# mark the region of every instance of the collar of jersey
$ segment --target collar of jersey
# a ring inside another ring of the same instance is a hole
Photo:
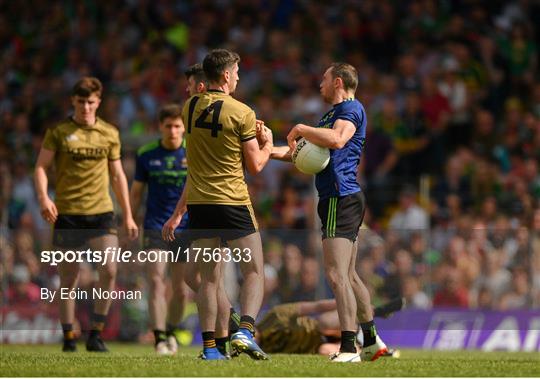
[[[224,94],[225,92],[221,90],[215,89],[208,89],[207,92],[223,93]]]
[[[76,121],[73,116],[70,116],[69,118],[71,122],[78,126],[78,127],[85,128],[94,128],[98,125],[99,119],[100,118],[96,116],[96,120],[94,124],[92,125],[87,125],[81,124],[77,122]]]
[[[341,102],[334,105],[334,107],[336,107],[346,102],[354,101],[355,100],[354,96],[353,98],[349,98],[345,99]]]

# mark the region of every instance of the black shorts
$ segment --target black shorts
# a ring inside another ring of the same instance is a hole
[[[247,236],[258,231],[258,226],[254,214],[253,209],[251,205],[231,205],[209,204],[192,204],[187,206],[189,216],[188,221],[188,227],[192,241],[197,239],[206,238],[214,238],[219,237],[224,242],[233,240]]]
[[[116,223],[113,212],[91,215],[65,215],[59,214],[55,222],[53,230],[53,246],[60,248],[74,248],[85,247],[89,239],[111,234],[117,235]]]
[[[365,209],[365,197],[362,191],[353,194],[341,197],[336,197],[320,200],[318,206],[318,212],[322,225],[322,239],[339,237],[348,239],[355,242],[364,217]]]
[[[189,233],[185,230],[175,232],[175,239],[172,241],[167,241],[162,238],[161,230],[144,230],[143,241],[143,250],[157,249],[169,251],[172,251],[178,258],[178,262],[186,262],[187,258],[186,249],[188,249],[190,245]],[[178,256],[175,254],[179,251],[181,252]]]

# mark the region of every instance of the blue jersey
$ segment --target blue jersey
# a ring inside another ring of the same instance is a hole
[[[357,171],[365,141],[367,121],[365,111],[362,104],[357,99],[349,99],[335,105],[329,112],[327,112],[319,122],[318,127],[323,128],[332,128],[336,120],[340,119],[352,122],[357,129],[351,139],[340,149],[330,149],[330,160],[328,166],[316,176],[316,186],[321,199],[344,196],[362,191],[357,181]]]
[[[137,155],[135,175],[135,180],[148,184],[148,191],[146,203],[146,212],[144,222],[144,228],[147,230],[161,230],[163,226],[173,213],[184,187],[187,175],[187,164],[185,147],[183,146],[175,150],[169,150],[163,147],[159,140],[143,146],[138,150]],[[187,214],[185,214],[177,230],[187,228]]]

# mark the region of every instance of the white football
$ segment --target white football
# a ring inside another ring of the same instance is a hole
[[[301,138],[297,143],[296,148],[292,155],[292,160],[299,171],[308,174],[316,174],[320,172],[328,165],[330,158],[330,153],[328,148],[318,146],[308,141],[304,138]]]

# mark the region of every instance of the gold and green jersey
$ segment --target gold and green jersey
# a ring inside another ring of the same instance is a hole
[[[86,126],[80,125],[69,119],[47,130],[43,143],[43,148],[54,151],[56,168],[55,203],[60,214],[77,215],[92,215],[113,211],[113,204],[109,192],[109,173],[108,162],[120,159],[120,142],[118,129],[98,118],[93,126]]]
[[[259,345],[266,353],[312,354],[317,353],[319,347],[322,343],[322,335],[319,329],[319,324],[317,320],[311,317],[299,314],[298,307],[298,303],[289,303],[276,306],[271,309],[256,326]]]
[[[182,116],[186,131],[187,160],[189,165],[187,191],[187,204],[195,204],[250,205],[250,198],[244,176],[242,143],[256,137],[256,118],[255,113],[251,108],[220,91],[210,90],[192,97],[185,103]]]

